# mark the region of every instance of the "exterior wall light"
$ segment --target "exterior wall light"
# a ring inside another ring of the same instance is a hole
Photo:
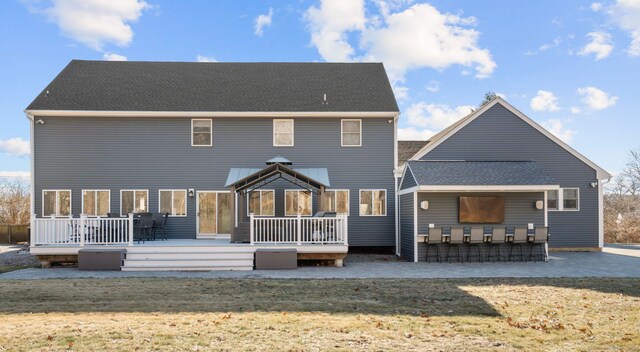
[[[189,189],[188,192],[188,196],[190,197],[194,197],[195,193],[194,189]]]
[[[542,210],[544,207],[544,202],[541,200],[537,200],[539,201],[536,201],[534,205],[537,210]]]
[[[427,201],[421,201],[420,204],[420,208],[423,210],[428,210],[429,208],[429,202]]]

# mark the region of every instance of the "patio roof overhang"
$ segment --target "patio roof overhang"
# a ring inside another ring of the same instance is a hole
[[[330,186],[327,168],[316,168],[294,169],[278,162],[268,164],[265,168],[260,169],[256,168],[231,168],[227,180],[225,187],[229,187],[236,192],[242,192],[262,187],[278,179],[284,179],[289,182],[300,187],[308,189],[314,189],[322,192]]]

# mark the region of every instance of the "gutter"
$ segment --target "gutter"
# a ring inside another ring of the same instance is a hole
[[[30,246],[34,243],[33,239],[34,233],[33,228],[34,230],[35,206],[35,164],[34,147],[35,143],[34,138],[34,131],[35,125],[34,116],[25,110],[25,116],[30,123],[30,230]]]

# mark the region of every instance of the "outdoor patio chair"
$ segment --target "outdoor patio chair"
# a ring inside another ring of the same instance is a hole
[[[153,237],[154,241],[158,232],[161,232],[162,236],[160,238],[163,240],[167,240],[165,231],[165,227],[169,216],[169,213],[159,213],[158,215],[157,213],[153,222]]]
[[[140,213],[138,223],[137,222],[138,244],[141,240],[144,243],[145,240],[150,239],[153,229],[153,224],[154,222],[152,213]]]
[[[547,256],[546,245],[548,242],[548,237],[549,233],[548,231],[548,227],[536,227],[534,231],[534,235],[531,242],[531,248],[529,257],[532,261],[533,256],[534,248],[538,248],[539,249],[538,253],[540,258],[546,262],[548,258]]]
[[[463,262],[461,254],[460,246],[464,244],[464,228],[452,228],[448,243],[449,245],[447,252],[447,260],[451,263],[451,250],[453,246],[457,251],[457,258],[459,262]]]
[[[501,255],[500,248],[506,241],[506,228],[494,228],[490,238],[488,256],[488,260],[492,260],[494,257],[493,253],[494,249],[497,254],[498,261],[500,262],[502,257]]]
[[[441,257],[439,249],[439,246],[442,242],[443,237],[442,236],[442,229],[436,228],[430,228],[428,234],[425,238],[424,242],[426,245],[426,262],[430,262],[431,257],[429,255],[429,251],[431,247],[434,247],[436,252],[436,258],[438,262],[441,262]]]
[[[467,262],[470,262],[471,258],[471,252],[474,247],[477,251],[477,255],[479,262],[483,262],[481,246],[484,242],[484,228],[474,227],[470,229],[470,233],[469,240],[468,242],[469,246],[467,254]]]
[[[513,253],[514,247],[518,247],[520,254],[520,261],[526,261],[526,257],[524,251],[523,245],[527,244],[528,240],[528,228],[515,228],[512,240],[510,243],[509,261],[513,261]]]

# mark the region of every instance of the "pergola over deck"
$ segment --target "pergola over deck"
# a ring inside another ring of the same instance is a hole
[[[318,195],[318,208],[322,209],[322,196],[330,184],[327,168],[299,168],[295,169],[291,167],[292,162],[284,157],[279,156],[266,161],[265,168],[231,168],[227,180],[226,185],[237,200],[234,204],[238,204],[235,210],[235,226],[231,235],[232,242],[245,242],[249,241],[249,223],[245,221],[245,218],[240,216],[240,209],[244,208],[245,195],[249,192],[263,187],[277,180],[284,180],[294,185],[299,188],[305,189]]]

